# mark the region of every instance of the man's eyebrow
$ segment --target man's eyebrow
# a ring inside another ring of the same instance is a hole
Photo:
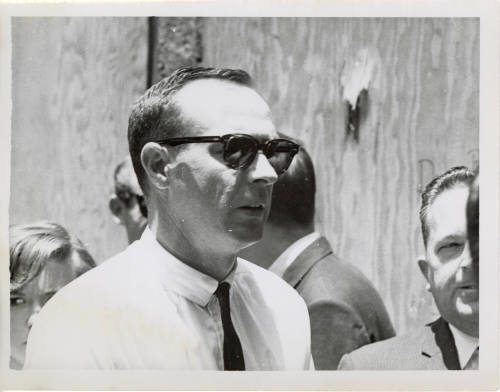
[[[250,135],[252,136],[257,140],[260,142],[264,142],[275,139],[280,139],[284,138],[280,136],[276,134],[277,135],[261,134],[256,134],[254,135]]]

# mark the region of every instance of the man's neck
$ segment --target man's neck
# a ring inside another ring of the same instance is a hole
[[[144,230],[147,225],[147,221],[145,220],[139,224],[130,224],[126,226],[127,235],[128,243],[130,244],[140,238]]]
[[[164,229],[175,226],[171,223],[163,222],[158,217],[152,210],[150,215],[148,210],[148,226],[160,245],[182,262],[196,270],[221,282],[233,269],[236,261],[236,252],[225,252],[223,248],[214,250],[208,247],[201,249],[196,248],[192,242],[179,231]]]

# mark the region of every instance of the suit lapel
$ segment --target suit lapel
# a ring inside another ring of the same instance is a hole
[[[329,243],[325,237],[320,237],[311,244],[302,252],[301,252],[284,273],[283,278],[287,283],[296,288],[308,271],[318,262],[326,256],[333,253]]]
[[[423,342],[421,356],[428,358],[425,360],[431,368],[445,368],[449,370],[460,370],[460,366],[457,352],[453,336],[446,321],[440,317],[439,319],[429,324],[430,330]]]

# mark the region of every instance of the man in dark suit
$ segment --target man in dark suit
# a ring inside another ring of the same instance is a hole
[[[478,346],[479,301],[478,264],[472,262],[467,235],[466,206],[469,194],[469,186],[474,174],[466,167],[454,167],[430,182],[422,195],[420,218],[426,254],[425,259],[419,261],[419,266],[428,283],[427,287],[433,296],[441,317],[426,326],[399,337],[364,347],[343,357],[339,366],[341,370],[465,370],[478,368],[479,345]]]
[[[302,148],[287,171],[274,185],[270,215],[265,227],[263,240],[242,252],[242,256],[277,274],[298,291],[305,301],[309,311],[311,326],[312,352],[316,370],[335,370],[342,355],[364,345],[394,336],[394,330],[385,307],[377,291],[364,275],[352,265],[341,260],[334,254],[328,240],[315,231],[314,224],[315,196],[315,178],[313,165],[306,149]]]

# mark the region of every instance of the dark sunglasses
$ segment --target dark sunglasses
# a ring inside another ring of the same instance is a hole
[[[158,143],[173,146],[189,143],[223,143],[223,158],[225,162],[230,168],[237,169],[244,169],[250,166],[260,149],[263,152],[267,159],[278,175],[284,173],[290,165],[295,155],[299,150],[300,146],[290,140],[280,138],[278,139],[272,139],[262,143],[252,136],[245,134],[228,134],[221,136],[178,137],[155,141]]]

